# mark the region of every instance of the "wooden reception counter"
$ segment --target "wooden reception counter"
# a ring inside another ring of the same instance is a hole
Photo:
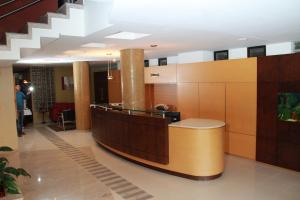
[[[217,178],[223,173],[224,167],[224,150],[223,146],[224,140],[225,123],[217,120],[199,119],[188,119],[178,122],[172,123],[166,118],[145,114],[130,113],[122,111],[105,110],[98,108],[92,108],[92,128],[93,136],[98,144],[110,151],[122,157],[142,165],[175,175],[191,179],[202,180],[207,180]]]

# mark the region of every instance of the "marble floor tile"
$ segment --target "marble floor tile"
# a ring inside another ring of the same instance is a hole
[[[89,158],[76,157],[73,153],[65,153],[39,132],[38,129],[33,128],[26,130],[27,134],[20,139],[20,161],[21,166],[27,168],[33,176],[31,180],[25,180],[20,184],[26,198],[30,200],[63,199],[61,200],[76,199],[123,199],[125,196],[128,199],[138,199],[139,192],[129,188],[136,186],[155,197],[151,199],[164,200],[245,200],[300,200],[300,173],[250,160],[228,155],[225,157],[226,161],[226,166],[224,174],[218,179],[210,181],[194,181],[166,174],[137,165],[112,154],[104,150],[95,143],[90,132],[74,130],[62,132],[51,132],[56,136],[62,139],[64,143],[70,144]],[[106,178],[113,178],[104,183],[97,179],[92,173],[102,173],[99,167],[98,171],[89,171],[83,167],[84,161],[88,164],[90,158],[115,173]],[[111,190],[112,187],[117,188],[122,185],[126,185],[121,190]],[[123,190],[123,197],[116,192]],[[133,193],[138,193],[134,198],[130,198]],[[80,158],[82,158],[81,165],[79,163]],[[129,190],[125,192],[126,186]],[[120,178],[113,176],[120,176]]]

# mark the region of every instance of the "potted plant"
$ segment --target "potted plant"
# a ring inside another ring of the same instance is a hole
[[[20,194],[20,191],[18,186],[16,183],[16,178],[18,178],[20,176],[30,177],[30,175],[27,171],[22,168],[16,168],[9,166],[8,165],[9,162],[7,158],[3,157],[0,157],[0,198],[5,196],[5,194],[6,192],[10,194]],[[14,150],[9,147],[7,147],[3,146],[5,147],[0,147],[0,151],[12,151]]]

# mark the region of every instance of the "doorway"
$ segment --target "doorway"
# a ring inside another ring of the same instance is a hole
[[[108,85],[107,72],[103,71],[105,72],[94,72],[94,85],[95,99],[95,103],[98,104],[108,104],[109,100],[108,95]]]

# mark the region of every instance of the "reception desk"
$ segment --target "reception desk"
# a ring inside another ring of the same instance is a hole
[[[99,108],[92,108],[92,128],[93,136],[98,144],[108,150],[118,155],[141,165],[186,178],[198,180],[209,180],[219,177],[223,173],[224,167],[224,141],[225,123],[217,120],[199,119],[188,119],[173,123],[167,118],[162,117],[149,114],[132,113],[121,111],[106,110]]]

